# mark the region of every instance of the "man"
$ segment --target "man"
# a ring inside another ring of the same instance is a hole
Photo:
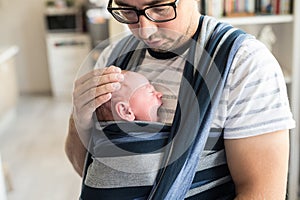
[[[235,199],[285,199],[289,151],[289,129],[294,127],[294,121],[292,120],[287,99],[285,85],[279,65],[267,49],[255,39],[251,38],[245,40],[239,48],[233,60],[224,90],[211,127],[224,129],[224,141],[227,163],[235,188]],[[117,20],[123,23],[127,23],[129,28],[135,37],[140,39],[149,47],[141,65],[136,70],[144,74],[150,80],[159,81],[166,79],[165,83],[174,89],[170,89],[170,94],[178,94],[178,82],[173,84],[172,80],[181,80],[184,63],[182,58],[186,56],[189,48],[189,39],[195,35],[199,36],[199,46],[204,47],[210,36],[217,26],[217,21],[205,16],[201,29],[199,23],[201,15],[198,11],[197,1],[191,0],[162,1],[144,0],[115,0],[109,2],[110,11]],[[70,128],[66,144],[66,152],[78,173],[82,175],[85,154],[86,150],[84,146],[89,137],[88,133],[92,125],[92,115],[95,109],[110,99],[112,92],[119,89],[123,77],[120,73],[120,69],[114,66],[103,69],[97,69],[85,75],[76,81],[74,93],[74,107],[73,114],[70,120]],[[164,100],[164,107],[174,114],[176,103],[171,95],[165,95],[170,98]],[[146,64],[150,62],[153,67],[161,65],[168,66],[166,70],[161,72],[162,68],[151,68]],[[171,51],[175,51],[182,56],[172,55]],[[208,190],[213,189],[216,185],[211,186],[207,185]],[[188,198],[193,195],[190,193]]]

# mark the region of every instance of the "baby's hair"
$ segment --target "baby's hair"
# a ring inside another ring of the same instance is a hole
[[[112,107],[111,100],[108,101],[97,108],[95,112],[96,112],[96,114],[98,121],[111,121],[113,120]]]

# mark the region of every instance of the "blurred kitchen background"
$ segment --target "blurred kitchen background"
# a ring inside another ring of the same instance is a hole
[[[80,179],[73,169],[64,153],[64,142],[67,131],[68,120],[72,107],[71,95],[74,81],[77,72],[81,66],[97,57],[103,47],[103,43],[108,44],[107,39],[128,30],[124,26],[115,22],[106,11],[107,0],[30,0],[22,1],[0,0],[0,200],[17,200],[26,199],[35,200],[39,199],[60,200],[78,199],[78,195],[80,191]]]

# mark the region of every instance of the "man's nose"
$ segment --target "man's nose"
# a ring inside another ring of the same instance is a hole
[[[157,28],[158,29],[155,22],[153,22],[146,18],[146,17],[142,15],[140,16],[139,17],[139,36],[143,39],[148,39],[150,36],[156,32],[157,32]]]

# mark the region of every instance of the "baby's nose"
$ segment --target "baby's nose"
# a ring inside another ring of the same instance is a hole
[[[156,90],[156,95],[160,100],[162,98],[163,94],[161,92],[157,92]]]

